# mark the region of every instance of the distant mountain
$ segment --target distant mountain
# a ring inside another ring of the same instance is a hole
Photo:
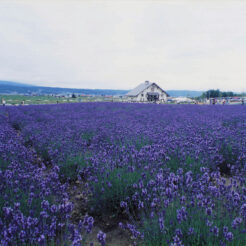
[[[16,86],[21,87],[19,86],[24,87],[31,87],[29,86],[36,87],[33,85],[23,83],[8,81],[0,80],[0,85],[7,85]]]
[[[199,91],[183,90],[167,90],[166,92],[172,97],[198,97],[202,95],[203,91]]]
[[[129,91],[127,90],[121,90],[99,89],[83,89],[67,88],[51,87],[37,86],[21,83],[9,81],[4,81],[0,80],[0,94],[37,94],[41,95],[46,94],[52,94],[56,95],[59,94],[63,95],[75,93],[75,94],[94,95],[124,95]],[[179,90],[166,90],[166,91],[170,96],[175,97],[196,97],[202,95],[203,91],[199,91]]]
[[[75,93],[74,94],[96,95],[123,95],[127,93],[129,91],[125,90],[121,90],[101,89],[82,89],[68,88],[50,87],[38,86],[28,85],[20,83],[14,82],[4,81],[0,81],[0,94],[37,94],[41,95],[46,94],[52,94],[56,95],[59,94],[63,95]]]

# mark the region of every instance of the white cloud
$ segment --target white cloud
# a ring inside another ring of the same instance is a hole
[[[156,81],[165,89],[184,89],[203,90],[211,88],[218,88],[222,90],[246,91],[246,70],[244,66],[246,62],[246,3],[242,2],[209,1],[196,3],[191,1],[182,2],[164,1],[113,1],[100,1],[95,2],[83,1],[6,1],[0,3],[0,79],[28,82],[41,85],[86,88],[101,88],[128,89],[145,80]]]

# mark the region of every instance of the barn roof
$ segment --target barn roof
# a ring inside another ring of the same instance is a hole
[[[151,83],[147,81],[143,83],[142,83],[132,90],[127,93],[126,95],[129,96],[136,96],[141,93],[141,92],[147,88],[154,83]]]
[[[143,91],[153,84],[154,84],[160,88],[163,92],[167,94],[167,96],[169,96],[168,93],[167,93],[157,85],[155,84],[157,83],[146,81],[143,83],[142,83],[132,90],[127,93],[126,96],[136,96],[138,95]]]

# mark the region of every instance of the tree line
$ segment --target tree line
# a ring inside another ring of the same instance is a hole
[[[211,89],[213,90],[209,90],[205,92],[204,91],[200,98],[207,98],[207,99],[211,98],[226,97],[242,96],[246,96],[245,92],[240,94],[231,92],[232,91],[226,92],[220,91],[219,89],[215,90]]]

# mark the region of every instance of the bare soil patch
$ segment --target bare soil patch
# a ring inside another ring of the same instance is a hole
[[[123,230],[118,226],[119,222],[126,222],[115,217],[103,214],[99,216],[93,216],[94,220],[94,225],[90,234],[86,236],[86,241],[88,246],[93,242],[93,246],[101,246],[97,239],[97,233],[102,230],[106,235],[106,246],[128,246],[133,245],[132,242],[131,237],[129,233]],[[86,184],[82,181],[77,181],[69,187],[68,191],[70,195],[70,201],[74,203],[74,208],[72,212],[72,220],[75,224],[79,222],[79,220],[83,220],[84,216],[88,213],[88,204],[89,190]]]

